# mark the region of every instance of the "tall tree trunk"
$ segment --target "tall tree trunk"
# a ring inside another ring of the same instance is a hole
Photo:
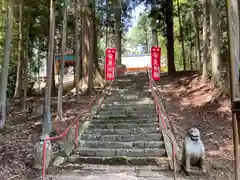
[[[229,58],[230,76],[231,96],[231,100],[235,100],[234,99],[239,97],[239,73],[240,43],[240,27],[239,22],[240,18],[239,9],[239,0],[238,2],[234,0],[231,0],[227,1],[228,28],[229,48]],[[235,178],[233,179],[240,179],[240,159],[239,155],[240,135],[240,127],[239,116],[238,116],[234,113],[233,112],[232,117],[233,140],[234,148],[235,170]]]
[[[158,46],[158,38],[157,31],[156,16],[157,11],[156,8],[156,0],[152,0],[151,5],[151,10],[153,14],[153,18],[152,16],[151,21],[152,37],[152,42],[153,46]]]
[[[80,10],[80,4],[79,0],[76,0],[75,11],[75,43],[76,41],[75,50],[75,57],[76,61],[75,66],[76,78],[75,76],[76,81],[75,79],[76,96],[76,101],[79,102],[80,100],[79,93],[80,87],[79,89],[80,73],[80,36],[79,38],[80,34],[80,20],[79,16]]]
[[[88,71],[88,93],[90,94],[92,93],[93,85],[93,68],[94,58],[93,60],[94,56],[94,44],[92,44],[96,42],[93,42],[94,37],[94,33],[95,33],[93,29],[94,28],[93,23],[94,25],[93,18],[93,0],[90,1],[92,2],[89,2],[89,7],[90,5],[88,12],[89,10],[89,13],[87,23],[90,29],[89,36],[90,34],[89,39],[90,42],[89,47],[89,54]]]
[[[23,33],[23,22],[24,24],[23,15],[24,4],[23,0],[19,0],[19,36],[18,53],[18,63],[17,70],[16,85],[14,95],[14,97],[18,98],[21,97],[21,92],[23,76],[23,69],[24,53],[23,46],[24,48]]]
[[[203,0],[202,9],[203,7],[203,63],[202,76],[203,78],[207,78],[207,67],[208,63],[207,59],[208,55],[208,33],[207,31],[209,27],[208,24],[208,0]]]
[[[190,33],[189,34],[189,52],[188,56],[190,64],[190,71],[193,71],[193,30],[192,32],[193,27],[191,23],[189,23],[189,29],[188,29]],[[191,12],[189,15],[189,16],[191,20]]]
[[[62,101],[63,91],[63,87],[64,69],[65,64],[64,57],[64,56],[66,52],[66,48],[67,24],[67,16],[68,16],[67,12],[68,4],[68,0],[66,0],[64,1],[63,14],[63,24],[62,33],[61,38],[62,36],[61,45],[61,58],[60,69],[60,73],[58,83],[58,108],[57,106],[58,112],[58,117],[61,118],[63,117],[63,110],[62,106],[63,102]]]
[[[13,0],[9,0],[4,2],[8,3],[7,4],[7,11],[8,9],[7,15],[6,26],[7,28],[5,32],[4,52],[4,56],[2,64],[1,78],[0,85],[1,83],[0,96],[0,129],[3,129],[5,124],[6,116],[6,102],[8,78],[8,74],[9,64],[11,56],[11,51],[12,35],[12,31],[13,9],[14,5]]]
[[[43,128],[43,132],[49,134],[52,132],[52,126],[51,107],[51,98],[52,80],[52,76],[54,76],[54,74],[52,74],[53,70],[53,60],[54,44],[55,26],[55,7],[54,0],[50,0],[50,17],[49,36],[49,40],[47,64],[47,80],[45,92],[45,104],[44,112],[45,110],[44,117]]]
[[[107,15],[106,20],[106,27],[105,42],[105,48],[106,50],[108,46],[108,42],[109,36],[108,38],[109,34],[109,26],[108,28],[109,20],[109,12],[107,9],[106,13],[106,17]],[[108,8],[109,6],[109,0],[106,0],[106,4]]]
[[[93,21],[93,56],[94,64],[96,69],[99,70],[98,59],[98,25],[96,19],[95,0],[91,0],[93,1],[92,13]]]
[[[56,77],[59,77],[56,75],[59,75],[60,71],[60,62],[59,62],[58,66],[59,65],[58,73],[56,67],[56,63],[54,53],[55,55],[57,50],[56,49],[60,46],[60,42],[58,43],[59,45],[56,44],[56,41],[54,37],[53,44],[54,43],[53,47],[52,62],[52,80],[51,87],[52,85],[51,90],[51,97],[54,96],[58,95],[57,94],[57,88]],[[56,10],[54,9],[55,16],[54,17],[54,23],[53,27],[54,31],[54,35],[55,37],[56,31],[56,22],[55,18],[56,16],[56,12],[55,12]],[[56,7],[55,3],[54,6],[55,7]],[[54,0],[53,2],[55,2]]]
[[[194,28],[195,36],[195,44],[196,58],[197,70],[200,71],[201,69],[200,53],[200,46],[199,31],[199,24],[198,9],[196,5],[195,4],[192,8],[192,19]]]
[[[92,1],[86,0],[83,1],[82,16],[82,34],[83,38],[82,45],[82,56],[83,76],[84,80],[87,76],[87,89],[88,93],[91,93],[93,85],[93,47],[93,33],[92,10],[92,5],[93,7]]]
[[[184,69],[185,72],[186,70],[186,64],[185,51],[184,42],[184,38],[182,24],[180,9],[180,7],[179,0],[177,0],[178,15],[179,25],[180,38],[182,47],[182,54]]]
[[[41,85],[40,87],[41,84],[40,79],[40,74],[41,62],[41,58],[40,54],[41,56],[40,47],[40,42],[38,39],[38,45],[37,58],[37,62],[38,76],[37,74],[38,78],[37,79],[39,91],[40,89]]]
[[[122,4],[121,0],[115,0],[115,9],[116,7],[115,14],[115,37],[116,53],[116,62],[117,64],[121,64],[121,36],[122,32],[121,28],[122,30],[121,23],[121,10]]]
[[[89,81],[88,72],[89,68],[88,66],[90,63],[91,59],[90,55],[91,51],[90,47],[91,39],[90,41],[91,31],[90,19],[91,11],[90,2],[87,0],[83,0],[82,17],[82,38],[83,38],[81,42],[82,42],[82,53],[81,51],[82,59],[82,74],[83,76],[81,88],[86,89],[88,89]]]
[[[93,37],[93,58],[94,62],[93,75],[94,79],[93,77],[93,82],[97,85],[98,85],[102,86],[104,82],[99,65],[98,60],[98,24],[96,20],[96,10],[95,6],[94,6],[93,7]],[[96,5],[95,4],[95,0],[93,0],[93,5]]]
[[[173,0],[168,0],[168,4],[166,12],[167,12],[166,22],[167,28],[167,48],[168,66],[168,72],[169,74],[173,74],[176,70],[175,68],[174,57],[174,37],[173,20]]]
[[[58,73],[55,72],[56,70],[54,66],[55,66],[55,62],[54,57],[53,55],[53,59],[52,64],[53,62],[52,69],[52,85],[51,92],[51,96],[55,96],[57,91],[56,82],[56,74]]]
[[[30,25],[28,24],[26,36],[25,46],[25,50],[24,53],[25,51],[24,55],[25,53],[24,68],[24,77],[23,86],[24,92],[23,90],[24,94],[23,92],[22,106],[25,111],[26,107],[26,100],[27,96],[28,84],[28,70],[29,72],[28,67],[28,49],[29,45],[28,47],[29,41],[29,27]]]
[[[114,40],[115,42],[115,37],[114,32],[115,32],[114,28],[108,28],[110,29],[109,36],[109,46],[111,47],[115,47],[115,43]]]
[[[190,67],[190,71],[193,71],[193,65],[192,58],[192,54],[193,46],[191,41],[189,44],[189,55]]]
[[[211,82],[213,86],[215,86],[219,84],[220,78],[220,73],[219,69],[220,61],[220,38],[217,25],[219,21],[217,13],[216,0],[211,0],[209,1],[210,5],[209,13],[210,15],[210,19],[211,37],[211,49],[212,67],[212,71]]]

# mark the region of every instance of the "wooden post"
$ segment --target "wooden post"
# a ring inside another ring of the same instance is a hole
[[[239,103],[240,105],[239,90],[239,50],[240,52],[239,43],[239,17],[238,0],[227,0],[227,6],[228,26],[229,48],[229,61],[230,83],[231,96],[232,106],[232,117],[233,135],[234,147],[235,169],[235,180],[240,180],[240,174],[239,149],[239,139],[238,126],[239,120],[236,115],[240,113],[240,108]]]

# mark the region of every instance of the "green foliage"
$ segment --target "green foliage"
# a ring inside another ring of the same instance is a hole
[[[107,6],[106,1],[107,0],[98,0],[97,5],[96,12],[96,16],[98,23],[99,21],[98,28],[98,45],[99,43],[98,50],[98,54],[100,57],[104,57],[105,51],[106,37],[107,32],[108,34],[108,42],[113,41],[114,33],[115,18],[114,13],[115,13],[114,4],[112,4],[116,1],[112,0],[108,0],[109,4]],[[121,26],[122,24],[122,42],[124,43],[126,39],[126,34],[129,29],[131,25],[131,13],[138,3],[136,0],[124,0],[126,1],[121,1],[123,2],[122,9]],[[124,47],[122,50],[124,51]]]
[[[139,45],[144,45],[149,50],[152,44],[151,31],[151,18],[156,18],[157,20],[158,37],[159,43],[162,49],[162,56],[167,56],[166,43],[166,32],[167,34],[166,24],[169,1],[170,0],[156,0],[157,8],[151,11],[150,8],[151,0],[124,0],[122,8],[122,42],[128,47],[135,47]],[[46,53],[48,46],[49,18],[49,1],[43,0],[34,1],[32,0],[24,0],[24,33],[29,23],[30,28],[29,35],[29,55],[28,53],[29,60],[30,74],[33,75],[39,70],[39,59],[36,53],[36,49],[40,50],[40,53]],[[107,27],[108,27],[109,41],[112,40],[114,33],[114,27],[115,19],[114,15],[115,11],[114,6],[114,0],[108,0],[109,4],[106,4],[106,0],[98,0],[96,8],[96,19],[98,38],[98,54],[100,57],[104,57],[106,40]],[[194,44],[195,38],[192,25],[191,12],[193,5],[197,5],[199,12],[199,22],[200,34],[202,34],[202,30],[201,26],[203,19],[200,1],[189,0],[179,0],[179,6],[181,13],[185,50],[187,59],[190,52],[190,45]],[[13,43],[12,48],[11,61],[9,75],[8,95],[12,95],[13,90],[15,85],[18,56],[19,8],[17,4],[14,9]],[[218,25],[219,27],[221,38],[221,54],[227,54],[227,28],[226,5],[224,0],[217,0],[220,20]],[[182,50],[180,45],[179,28],[177,9],[177,5],[176,0],[174,2],[174,43],[175,47],[174,51],[175,57],[175,62],[177,69],[182,69],[183,65]],[[56,44],[55,52],[58,53],[61,40],[60,31],[61,33],[62,15],[62,8],[63,0],[59,1],[56,1],[56,36],[55,40]],[[4,32],[6,14],[6,10],[4,6],[4,0],[0,0],[0,63],[3,58]],[[74,50],[74,35],[75,17],[70,12],[68,20],[68,50]],[[142,13],[138,20],[138,24],[130,29],[131,23],[131,12],[139,4],[146,4],[146,12]],[[128,53],[128,48],[123,49],[124,52]],[[187,68],[189,69],[189,62]]]
[[[150,22],[148,17],[148,13],[146,12],[140,15],[137,21],[137,25],[131,28],[129,32],[128,31],[126,38],[127,36],[127,47],[131,48],[135,48],[139,45],[144,45],[147,50],[148,53],[149,51],[149,49],[152,42],[151,41],[151,33]],[[137,53],[136,50],[133,52]]]

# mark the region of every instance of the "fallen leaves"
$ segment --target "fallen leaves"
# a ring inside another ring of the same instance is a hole
[[[4,132],[0,133],[0,180],[17,180],[36,179],[36,177],[40,175],[40,171],[33,168],[33,161],[32,152],[33,146],[39,139],[40,134],[41,130],[42,118],[36,118],[36,119],[25,121],[19,120],[14,122],[8,121],[7,122]],[[64,112],[64,116],[63,121],[58,122],[55,127],[59,128],[59,131],[62,132],[67,125],[80,114],[85,114],[88,112],[84,108],[94,96],[81,96],[81,103],[75,103],[74,96],[67,100],[63,105]],[[58,143],[53,142],[54,150],[58,149]],[[53,111],[56,111],[56,106],[53,106]],[[16,107],[10,109],[17,109]]]
[[[212,180],[219,180],[234,179],[233,166],[233,156],[232,133],[231,121],[230,100],[226,96],[222,96],[218,89],[211,89],[207,81],[199,81],[199,77],[195,75],[192,76],[184,77],[168,80],[168,77],[163,77],[161,83],[162,81],[161,91],[164,98],[168,99],[168,103],[167,110],[175,125],[177,130],[177,139],[180,143],[180,146],[186,132],[190,127],[194,126],[200,129],[207,152],[207,163],[209,168],[207,176],[203,179]],[[179,97],[175,95],[179,93]]]

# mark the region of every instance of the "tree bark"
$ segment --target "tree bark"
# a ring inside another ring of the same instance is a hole
[[[80,21],[79,23],[80,19],[79,17],[80,9],[80,4],[79,0],[76,0],[75,11],[75,40],[76,44],[75,53],[75,57],[76,61],[75,68],[76,75],[75,79],[76,79],[75,83],[76,93],[76,101],[79,102],[80,100],[79,93],[80,87],[79,89],[80,73],[80,36],[79,38],[80,34]]]
[[[151,19],[151,23],[152,35],[152,45],[154,46],[158,46],[158,38],[157,31],[156,16],[156,10],[157,12],[156,7],[156,0],[152,0],[151,5],[151,11],[152,11],[154,15]]]
[[[82,35],[83,39],[82,44],[82,57],[83,77],[83,81],[86,81],[88,94],[89,93],[91,93],[93,85],[93,41],[92,42],[93,37],[93,33],[92,10],[92,1],[86,0],[83,1],[82,16]]]
[[[192,58],[192,54],[193,46],[191,41],[189,44],[189,55],[190,67],[190,71],[193,71],[193,65]]]
[[[195,4],[192,8],[192,19],[194,28],[195,36],[195,44],[196,58],[197,70],[200,71],[201,69],[200,53],[200,45],[199,30],[199,24],[198,9]]]
[[[53,59],[52,64],[53,62],[52,69],[52,83],[51,96],[55,96],[57,91],[56,82],[56,77],[55,79],[56,75],[55,77],[56,73],[55,70],[56,72],[56,70],[54,66],[55,66],[55,62],[54,57],[53,55]]]
[[[210,17],[211,38],[211,51],[212,65],[212,69],[211,84],[214,86],[218,85],[220,80],[220,73],[219,69],[220,61],[220,38],[217,25],[219,21],[218,19],[216,3],[216,0],[210,0],[210,7],[209,11]]]
[[[23,69],[24,57],[24,53],[23,46],[24,48],[23,33],[23,22],[24,24],[23,16],[24,4],[23,0],[20,0],[19,5],[19,36],[18,53],[18,63],[17,70],[16,85],[14,95],[15,98],[17,98],[21,97],[21,92],[23,76]]]
[[[91,28],[91,19],[90,21],[91,15],[91,5],[89,1],[87,0],[83,0],[83,6],[81,14],[82,14],[82,33],[82,50],[81,54],[82,56],[82,72],[83,78],[81,81],[81,88],[85,90],[89,90],[89,86],[88,88],[89,82],[89,76],[88,78],[89,72],[89,65],[90,65],[92,60],[91,59],[91,40],[90,38],[92,29]]]
[[[99,65],[98,60],[98,25],[96,19],[96,10],[94,5],[93,8],[93,58],[94,62],[92,63],[94,63],[93,72],[93,82],[94,84],[102,86],[104,80],[103,79]],[[93,4],[95,4],[95,0],[93,0]]]
[[[44,112],[43,133],[45,133],[50,134],[52,131],[52,126],[51,107],[51,98],[52,80],[52,76],[54,76],[54,74],[52,74],[53,70],[53,60],[54,44],[55,26],[55,7],[54,0],[50,0],[50,18],[49,37],[49,41],[47,63],[47,80],[45,92],[45,109],[44,107],[45,114]]]
[[[109,20],[109,11],[106,11],[106,17],[107,15],[106,20],[106,27],[105,42],[105,48],[106,50],[108,46],[108,42],[109,36],[108,38],[109,34],[109,26],[108,28]],[[106,0],[107,7],[109,7],[109,0]]]
[[[96,17],[95,4],[95,0],[92,0],[93,2],[92,12],[93,16],[92,14],[93,22],[93,56],[94,64],[96,69],[99,70],[98,59],[98,25],[96,21]]]
[[[207,31],[209,27],[208,22],[208,0],[203,0],[202,9],[203,7],[203,63],[202,76],[203,78],[207,78],[207,67],[208,63],[207,59],[208,55],[208,33]]]
[[[58,108],[57,106],[58,112],[58,117],[61,118],[63,117],[63,110],[62,106],[63,102],[62,98],[63,94],[63,87],[64,69],[65,65],[64,56],[66,52],[66,47],[67,29],[67,20],[68,14],[67,10],[68,6],[68,0],[66,0],[64,1],[63,14],[63,24],[62,33],[61,38],[62,36],[61,47],[61,57],[60,68],[60,72],[58,84]]]
[[[122,32],[121,28],[122,30],[121,23],[121,8],[122,4],[121,0],[116,0],[115,4],[116,8],[115,15],[115,38],[116,54],[116,62],[117,64],[121,64],[121,38]]]
[[[96,43],[97,42],[93,42],[94,36],[94,32],[95,34],[93,27],[94,29],[93,23],[94,25],[93,18],[93,0],[90,1],[92,2],[89,2],[89,14],[87,20],[88,27],[90,28],[89,35],[89,53],[88,70],[88,90],[87,90],[90,95],[92,93],[93,85],[93,68],[94,58],[93,60],[94,56],[94,43]]]
[[[6,95],[7,90],[8,78],[8,74],[9,64],[11,56],[11,49],[12,37],[13,37],[12,33],[12,29],[13,25],[12,26],[13,14],[13,9],[14,5],[13,0],[9,0],[4,2],[8,3],[7,4],[7,8],[8,10],[7,15],[6,26],[7,28],[5,33],[4,52],[4,56],[2,64],[1,79],[0,84],[1,82],[0,97],[0,129],[1,131],[4,127],[6,118],[6,99],[7,93]]]
[[[235,98],[239,98],[239,73],[240,43],[240,39],[239,15],[239,0],[238,2],[234,0],[228,0],[227,3],[228,26],[229,50],[229,65],[230,72],[231,98],[232,102]],[[232,118],[233,138],[234,148],[235,170],[235,179],[240,179],[240,174],[239,170],[240,166],[239,149],[240,141],[240,127],[239,116],[237,116],[234,112]]]
[[[24,80],[23,86],[24,92],[23,90],[24,94],[23,92],[22,106],[25,111],[26,107],[26,102],[28,87],[28,49],[29,45],[28,47],[29,43],[29,27],[30,25],[28,24],[26,36],[25,47],[25,52],[24,50],[25,54],[24,67]]]
[[[178,17],[179,23],[179,27],[180,37],[182,49],[182,54],[184,69],[185,72],[186,70],[186,64],[185,51],[184,42],[184,38],[182,24],[180,9],[180,7],[179,0],[177,0]]]
[[[188,29],[190,33],[189,34],[189,54],[188,54],[190,66],[190,71],[193,71],[193,48],[194,50],[193,45],[193,40],[192,42],[193,38],[193,33],[192,29],[193,27],[191,23],[189,23],[189,29]],[[190,16],[190,20],[191,18],[191,13],[189,14]]]
[[[173,15],[173,0],[168,0],[167,13],[166,21],[167,29],[167,48],[168,66],[168,72],[170,75],[174,73],[175,73],[176,69],[175,70],[174,55],[174,38]]]

